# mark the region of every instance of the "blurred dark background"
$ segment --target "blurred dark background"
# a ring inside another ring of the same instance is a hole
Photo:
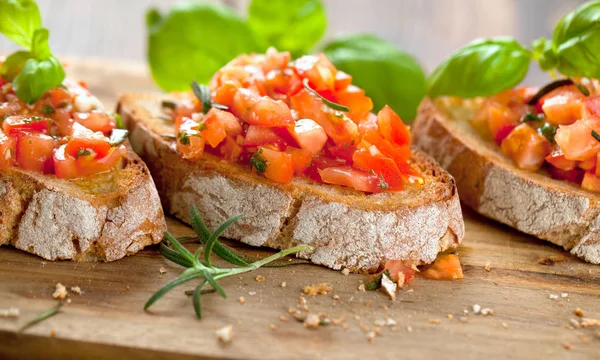
[[[329,23],[326,39],[345,33],[372,32],[383,37],[417,56],[429,72],[448,54],[476,37],[510,35],[527,44],[539,36],[551,37],[553,27],[562,16],[585,1],[581,0],[323,0],[326,6]],[[153,6],[166,11],[176,0],[37,0],[46,26],[51,30],[50,42],[54,53],[60,56],[93,57],[119,59],[126,61],[145,62],[146,34],[144,19],[146,10]],[[249,0],[220,0],[244,16]],[[533,65],[526,82],[540,84],[548,78]],[[0,54],[7,54],[15,48],[3,38],[0,41]]]

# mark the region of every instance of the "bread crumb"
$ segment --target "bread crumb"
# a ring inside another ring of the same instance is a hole
[[[251,291],[247,293],[251,296],[257,295],[256,294],[256,292],[255,291]]]
[[[284,281],[279,285],[283,288],[285,288],[287,285],[288,284]]]
[[[396,300],[396,296],[397,284],[386,275],[384,274],[381,278],[381,283],[382,287],[390,298],[394,301]]]
[[[346,276],[349,275],[350,271],[348,268],[345,268],[341,271],[342,275]]]
[[[441,322],[441,320],[439,319],[429,319],[428,323],[429,322],[431,324],[440,324]]]
[[[381,334],[381,329],[378,327],[377,327],[372,331],[378,336],[382,335]]]
[[[600,320],[597,319],[585,318],[581,320],[581,326],[585,328],[590,327],[600,327]]]
[[[316,314],[309,314],[306,318],[303,323],[305,328],[309,328],[314,329],[318,328],[320,323],[320,317]]]
[[[58,299],[62,300],[66,298],[68,294],[65,286],[60,283],[57,283],[55,287],[55,290],[52,296],[54,299]]]
[[[558,255],[554,255],[544,256],[538,260],[538,263],[542,265],[551,266],[566,259],[563,255]]]
[[[166,273],[168,272],[164,267],[160,267],[159,270],[159,272],[161,275]]]
[[[571,319],[570,318],[569,323],[572,328],[580,328],[581,326],[581,324],[575,319]]]
[[[66,302],[68,303],[66,304],[71,304],[72,300],[71,298],[67,298]]]
[[[70,288],[71,292],[72,292],[79,295],[82,295],[83,292],[79,286],[73,286]]]
[[[584,311],[582,309],[578,308],[576,308],[575,310],[574,308],[574,313],[576,316],[583,317],[584,315]]]
[[[334,289],[332,287],[330,284],[324,283],[320,283],[318,284],[305,286],[303,289],[304,294],[311,296],[321,295],[325,295]]]
[[[51,329],[49,336],[53,338],[56,337],[56,331],[53,329]]]
[[[484,268],[487,272],[490,272],[492,268],[491,264],[489,263],[487,263]]]
[[[216,333],[217,339],[221,342],[225,344],[231,343],[233,336],[232,325],[227,325],[217,330]]]
[[[125,291],[129,291],[130,290],[130,286],[128,285],[127,284],[124,288]]]
[[[245,297],[241,296],[240,298],[239,296],[239,302],[240,304],[244,304],[246,301]]]
[[[279,320],[282,322],[287,323],[289,322],[289,318],[288,317],[284,315],[280,315]]]
[[[306,305],[307,303],[307,301],[305,297],[301,296],[299,296],[297,300],[298,303],[302,305]]]
[[[459,318],[459,320],[461,323],[465,323],[468,322],[468,318],[467,316],[463,316]]]
[[[452,320],[454,318],[453,314],[449,314],[451,313],[447,314],[447,318],[450,320]]]
[[[265,281],[265,277],[261,275],[257,275],[259,276],[256,276],[255,280],[257,281],[255,282],[263,282]]]
[[[411,326],[410,325],[406,327],[407,332],[412,333],[413,330]]]
[[[385,325],[388,326],[395,326],[397,324],[396,321],[392,318],[388,317],[386,320],[386,321]]]
[[[377,326],[385,326],[385,320],[381,319],[377,319],[379,320],[375,320],[374,323]]]
[[[270,330],[275,331],[277,327],[275,324],[270,324],[269,326]]]
[[[15,307],[11,307],[13,308],[4,309],[0,309],[0,318],[16,318],[20,316],[20,309]]]
[[[336,294],[332,296],[333,300],[339,301],[340,300],[340,296]]]
[[[504,322],[501,324],[504,329],[508,329],[509,326],[508,325],[506,322]]]
[[[565,298],[568,297],[568,293],[564,292],[560,294],[561,298]]]
[[[297,309],[293,307],[289,307],[288,309],[288,313],[292,314],[293,313],[297,311]]]
[[[366,291],[365,285],[364,284],[360,284],[358,288],[359,291],[364,292]]]
[[[307,315],[304,313],[298,310],[295,310],[293,313],[294,318],[298,321],[303,322],[307,319]]]
[[[367,339],[370,344],[374,344],[376,335],[374,331],[371,331],[367,333]]]
[[[492,315],[494,314],[494,310],[492,309],[486,308],[482,308],[480,312],[482,316]]]
[[[475,304],[474,306],[473,304],[472,310],[473,308],[473,313],[475,314],[479,314],[481,310],[481,306],[477,304]]]
[[[569,343],[564,343],[563,345],[564,349],[568,350],[572,350],[573,348],[573,346]]]
[[[549,294],[549,299],[554,300],[555,300],[559,298],[559,296],[555,294]]]
[[[587,336],[581,335],[580,334],[580,338],[583,344],[588,344],[589,342],[589,338],[585,337]]]
[[[342,316],[336,319],[332,319],[331,322],[335,325],[337,325],[343,322],[345,318],[346,317]]]

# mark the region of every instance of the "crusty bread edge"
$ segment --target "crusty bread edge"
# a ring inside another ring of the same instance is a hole
[[[188,213],[190,205],[197,205],[208,226],[213,228],[235,212],[244,213],[244,217],[223,235],[256,246],[266,246],[281,249],[301,244],[309,244],[315,250],[298,254],[316,263],[335,269],[347,268],[355,272],[373,272],[382,267],[387,259],[401,260],[410,265],[418,265],[432,262],[438,253],[458,246],[464,236],[464,223],[454,180],[448,175],[452,189],[448,197],[430,202],[417,207],[401,208],[391,211],[364,210],[309,194],[295,193],[273,183],[241,180],[217,172],[200,169],[191,162],[182,159],[173,148],[172,143],[153,133],[144,122],[150,113],[136,105],[136,94],[120,97],[119,111],[131,134],[130,138],[134,148],[150,168],[166,211],[186,222],[190,221]],[[445,172],[434,161],[435,171]]]
[[[412,128],[412,132],[415,143],[432,156],[447,170],[453,175],[456,180],[462,201],[479,213],[526,233],[551,242],[560,246],[586,261],[600,265],[600,196],[568,183],[552,179],[544,174],[530,172],[518,169],[509,161],[483,141],[458,126],[443,106],[435,103],[429,99],[425,99],[420,106],[417,118]]]
[[[133,186],[124,194],[117,196],[109,196],[109,200],[99,204],[94,201],[93,197],[80,196],[53,185],[42,176],[17,169],[6,170],[4,175],[0,173],[0,206],[3,218],[0,222],[0,229],[3,233],[0,237],[0,244],[10,244],[17,248],[34,254],[48,260],[105,261],[114,261],[137,252],[146,246],[160,242],[166,229],[166,224],[159,198],[152,179],[140,158],[130,149],[127,155],[128,166],[136,167],[136,176]],[[7,176],[7,171],[11,171],[11,176]],[[27,187],[29,191],[21,191]]]

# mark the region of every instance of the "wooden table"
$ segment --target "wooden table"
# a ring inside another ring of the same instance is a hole
[[[160,256],[156,248],[149,248],[134,256],[112,263],[51,262],[5,247],[0,249],[0,308],[19,307],[22,315],[16,319],[0,319],[0,358],[124,358],[154,359],[163,357],[222,359],[341,359],[377,357],[386,359],[407,358],[559,358],[600,358],[600,327],[567,329],[570,319],[578,319],[573,310],[580,307],[588,318],[600,319],[600,267],[585,263],[556,247],[489,221],[470,211],[465,211],[466,237],[459,251],[465,275],[464,280],[449,282],[417,279],[398,294],[396,302],[381,292],[358,292],[360,282],[369,280],[367,276],[349,275],[312,265],[298,265],[282,268],[265,268],[243,276],[224,279],[221,283],[229,296],[225,301],[215,293],[203,296],[204,319],[197,320],[185,290],[193,289],[193,283],[165,295],[148,313],[143,310],[144,303],[154,291],[180,273],[181,269]],[[144,67],[134,64],[115,64],[91,60],[86,62],[73,62],[69,69],[72,76],[86,79],[92,89],[108,104],[114,104],[116,92],[154,89]],[[338,324],[308,330],[288,313],[289,307],[296,307],[304,286],[324,282],[335,288],[329,295],[305,296],[310,312],[323,312],[333,319],[345,318]],[[20,333],[16,332],[26,321],[56,304],[51,296],[57,281],[68,287],[80,285],[83,295],[69,294],[72,302],[64,306],[59,314]],[[233,324],[233,342],[224,346],[217,341],[215,329]],[[187,226],[170,219],[168,228],[176,237],[193,234]],[[494,311],[492,316],[473,315],[471,308],[476,304]],[[268,254],[267,250],[255,250],[231,241],[235,247],[251,255]],[[553,265],[538,264],[540,258],[554,255],[565,259]],[[370,344],[365,333],[378,327],[382,333]],[[396,322],[395,326],[374,325],[389,318]],[[266,281],[256,282],[256,275],[263,275]],[[158,271],[162,266],[168,271],[164,275]],[[240,305],[240,296],[247,300]]]

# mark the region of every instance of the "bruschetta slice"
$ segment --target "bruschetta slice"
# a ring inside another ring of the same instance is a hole
[[[135,150],[148,165],[157,186],[165,210],[189,224],[189,207],[196,205],[209,226],[213,228],[235,214],[244,215],[223,234],[251,245],[281,249],[308,243],[315,249],[299,256],[334,269],[346,268],[358,272],[371,272],[382,268],[387,260],[400,260],[409,267],[432,262],[438,253],[457,247],[464,235],[464,225],[454,179],[427,155],[411,147],[409,130],[389,107],[384,108],[377,115],[371,114],[372,103],[362,90],[351,84],[351,77],[339,71],[322,55],[306,56],[291,62],[289,53],[269,50],[266,55],[243,55],[233,60],[218,72],[207,87],[193,84],[193,92],[173,94],[126,94],[121,96],[118,110],[131,134],[130,139]]]

